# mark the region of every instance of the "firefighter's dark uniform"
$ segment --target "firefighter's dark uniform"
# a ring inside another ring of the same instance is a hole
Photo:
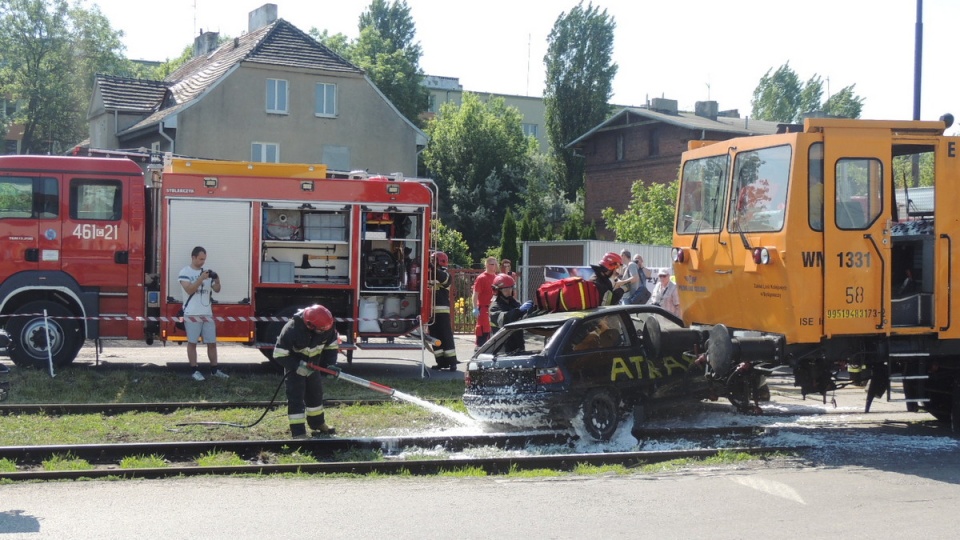
[[[446,267],[439,267],[435,268],[431,265],[433,283],[431,284],[434,296],[434,322],[428,326],[428,331],[431,336],[440,340],[440,347],[435,349],[434,353],[437,369],[446,369],[455,370],[458,363],[451,317],[450,287],[451,277]]]
[[[610,272],[605,267],[597,265],[589,265],[594,272],[593,280],[598,290],[601,306],[618,305],[624,293],[624,290],[620,288],[614,288],[611,277],[607,275]]]
[[[298,313],[285,324],[279,335],[273,355],[274,360],[284,367],[286,374],[286,393],[291,434],[295,437],[306,435],[307,424],[313,430],[320,430],[325,424],[322,377],[318,371],[306,377],[296,374],[299,363],[303,361],[327,367],[336,364],[338,351],[337,333],[335,327],[320,333],[309,330],[302,319],[302,315]]]
[[[514,297],[507,297],[498,292],[494,300],[490,307],[490,318],[492,335],[496,334],[505,325],[523,318],[526,315],[519,309],[521,305]],[[516,332],[509,339],[504,351],[508,353],[522,350],[523,346],[523,333]]]

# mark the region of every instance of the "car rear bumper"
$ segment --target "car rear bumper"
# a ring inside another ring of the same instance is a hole
[[[483,422],[508,424],[525,427],[540,427],[569,422],[576,413],[578,403],[567,393],[549,392],[486,394],[477,394],[468,392],[463,395],[463,402],[472,417]]]

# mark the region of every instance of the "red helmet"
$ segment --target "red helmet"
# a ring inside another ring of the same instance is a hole
[[[494,279],[493,284],[493,289],[498,291],[504,288],[511,288],[515,286],[515,281],[510,275],[501,273],[497,275]]]
[[[319,332],[323,332],[332,328],[334,323],[334,318],[329,310],[321,305],[315,304],[304,309],[302,313],[302,318],[308,329]]]
[[[449,262],[447,254],[441,251],[435,251],[431,253],[431,256],[434,260],[436,265],[442,267],[447,267]]]
[[[613,271],[617,270],[623,263],[621,256],[616,253],[612,252],[608,252],[601,259],[598,264],[608,270]]]

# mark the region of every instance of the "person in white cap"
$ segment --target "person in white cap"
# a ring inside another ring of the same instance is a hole
[[[656,305],[661,307],[679,318],[683,318],[680,306],[679,297],[676,284],[671,282],[670,277],[670,272],[666,269],[660,269],[658,276],[658,280],[651,296],[647,303],[651,305]]]

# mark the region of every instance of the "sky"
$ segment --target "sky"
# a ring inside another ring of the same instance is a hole
[[[913,117],[915,39],[917,24],[917,0],[807,0],[798,4],[764,0],[594,0],[594,4],[612,16],[616,24],[613,59],[618,66],[611,104],[640,107],[656,96],[677,100],[680,110],[692,111],[696,101],[715,100],[721,110],[738,109],[741,116],[750,116],[752,94],[763,75],[787,63],[803,82],[818,74],[823,79],[825,96],[855,83],[854,93],[865,99],[861,118],[903,120]],[[557,18],[577,5],[577,0],[407,0],[422,50],[421,67],[425,74],[458,78],[465,91],[542,97],[547,39]],[[87,7],[97,5],[115,30],[122,30],[126,56],[131,59],[164,60],[177,57],[202,29],[234,37],[246,32],[248,13],[267,2],[257,0],[79,0]],[[956,0],[925,0],[923,4],[921,120],[935,120],[948,111],[960,119],[960,79],[956,27],[960,17],[960,3]],[[279,16],[306,32],[313,28],[357,38],[359,14],[370,5],[370,0],[275,0]]]

